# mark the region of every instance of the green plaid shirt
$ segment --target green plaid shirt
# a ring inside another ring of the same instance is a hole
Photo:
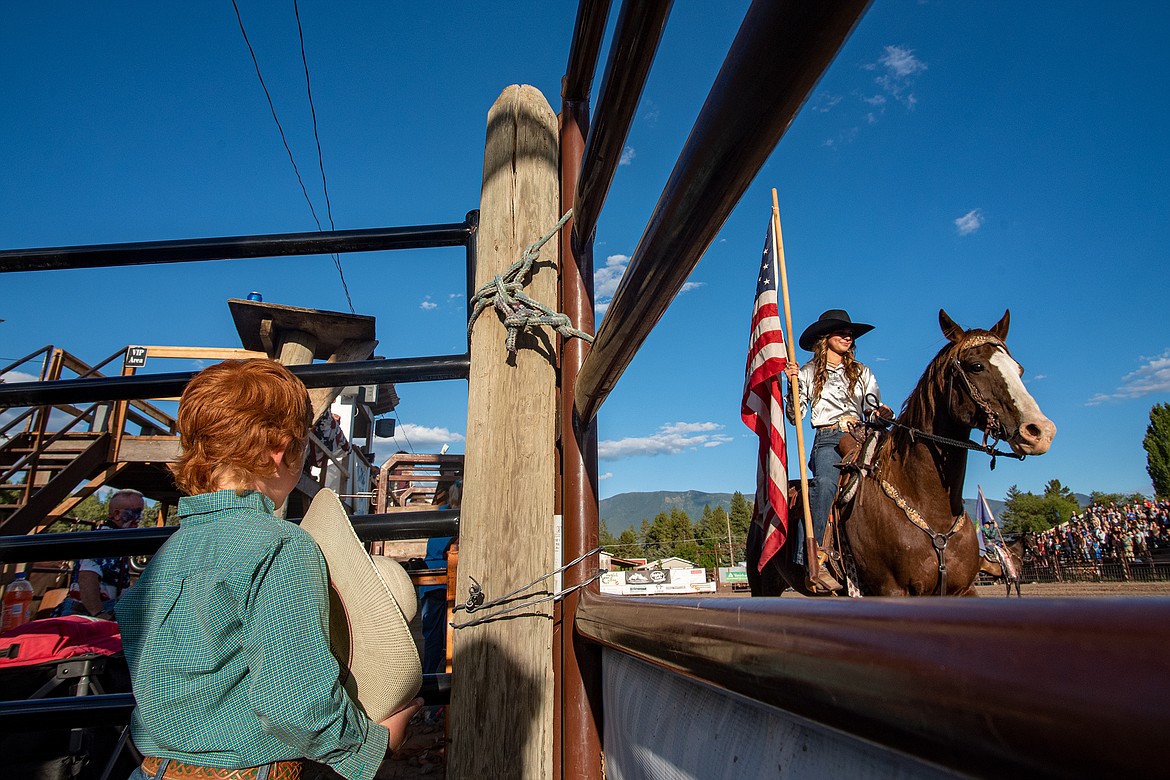
[[[179,499],[181,526],[153,558],[138,582],[118,603],[118,618],[137,705],[130,723],[134,742],[142,753],[209,767],[241,768],[303,757],[327,764],[349,780],[371,780],[384,757],[388,740],[387,729],[369,720],[338,683],[339,667],[328,646],[327,564],[314,540],[297,526],[273,516],[274,503],[257,491],[240,496],[228,490]]]

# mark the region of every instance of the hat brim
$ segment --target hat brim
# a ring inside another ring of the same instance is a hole
[[[813,351],[817,340],[822,336],[840,330],[849,329],[855,339],[874,329],[873,325],[842,320],[821,319],[807,327],[798,340],[799,347],[806,351]]]
[[[421,662],[409,624],[417,609],[417,599],[409,576],[396,561],[382,556],[375,562],[362,545],[338,496],[332,490],[322,489],[315,496],[300,525],[317,542],[327,563],[330,589],[330,644],[341,668],[341,682],[352,699],[376,722],[384,720],[414,698],[421,687]]]

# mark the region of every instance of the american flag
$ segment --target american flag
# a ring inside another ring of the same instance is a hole
[[[778,251],[773,225],[770,220],[756,292],[741,412],[742,421],[760,438],[753,520],[765,533],[759,564],[760,571],[780,549],[786,539],[788,527],[787,485],[788,477],[781,377],[787,364],[787,354],[777,306],[776,262]]]

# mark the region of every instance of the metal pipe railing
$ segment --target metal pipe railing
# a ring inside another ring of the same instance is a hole
[[[648,662],[873,743],[947,767],[969,777],[1136,777],[1163,763],[1162,740],[1170,722],[1166,702],[1170,700],[1170,676],[1166,675],[1165,648],[1170,645],[1170,598],[1031,599],[1019,601],[968,599],[890,599],[672,598],[634,599],[586,593],[578,610],[577,631],[595,641]]]
[[[572,102],[588,102],[611,4],[611,0],[581,0],[578,5],[565,75],[562,81],[562,100]]]
[[[868,0],[814,3],[791,0],[755,0],[750,8],[647,225],[603,321],[577,384],[577,410],[581,418],[591,420],[698,262],[868,5]]]
[[[179,526],[158,527],[44,534],[0,536],[0,563],[22,563],[47,560],[68,560],[154,554]],[[460,510],[423,509],[384,514],[352,515],[351,521],[357,535],[362,542],[427,538],[458,535]],[[297,523],[300,518],[289,521]]]
[[[579,239],[587,239],[593,235],[597,220],[611,185],[672,5],[673,0],[658,0],[635,2],[626,1],[621,6],[603,78],[597,110],[592,120],[573,202],[575,232]]]
[[[159,374],[143,374],[125,377],[113,377],[6,384],[0,385],[0,408],[152,398],[166,398],[179,396],[196,371]],[[454,355],[298,365],[288,367],[309,388],[392,382],[401,383],[467,379],[469,371],[469,355]]]
[[[459,223],[415,226],[176,240],[0,251],[0,273],[88,268],[113,267],[181,262],[406,249],[465,245],[472,231],[472,225],[466,221]]]
[[[136,701],[130,692],[100,695],[59,697],[14,701],[0,701],[0,731],[6,733],[121,725],[128,723]],[[448,705],[450,700],[451,674],[424,674],[419,695],[423,697],[426,706]]]

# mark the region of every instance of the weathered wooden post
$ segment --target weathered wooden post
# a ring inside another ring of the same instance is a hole
[[[472,333],[467,432],[457,597],[463,603],[474,577],[482,586],[487,600],[498,598],[552,571],[555,457],[556,332],[521,333],[515,356],[505,350],[505,328],[493,311],[486,311],[477,320]],[[460,778],[551,778],[553,733],[552,603],[548,601],[512,612],[501,619],[454,631],[448,776]],[[556,224],[559,189],[557,119],[542,94],[533,87],[513,85],[504,90],[489,112],[482,184],[476,287],[483,286],[521,257],[523,250]],[[557,293],[556,240],[547,243],[524,291],[532,298],[555,306]],[[550,593],[551,577],[508,603],[515,604],[525,595]],[[493,612],[455,612],[456,624]]]

